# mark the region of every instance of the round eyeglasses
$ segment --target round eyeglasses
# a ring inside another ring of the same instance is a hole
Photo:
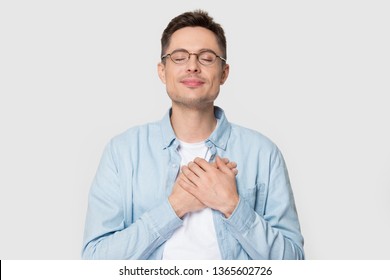
[[[163,60],[169,56],[172,61],[176,64],[184,64],[188,62],[190,58],[191,55],[195,55],[197,57],[197,61],[201,64],[206,66],[211,65],[215,62],[217,58],[219,58],[224,62],[226,62],[226,59],[216,54],[214,51],[210,50],[205,50],[201,51],[198,53],[191,53],[186,50],[182,49],[178,49],[180,50],[175,50],[171,53],[163,55],[160,60]]]

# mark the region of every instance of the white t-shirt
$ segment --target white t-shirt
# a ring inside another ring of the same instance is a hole
[[[211,208],[206,208],[196,212],[187,213],[183,218],[183,226],[177,229],[169,240],[166,241],[163,254],[162,259],[169,259],[173,260],[184,259],[221,259],[221,256],[216,235]],[[205,142],[195,143],[187,143],[180,141],[179,152],[181,159],[181,165],[186,165],[197,157],[203,158],[208,161],[209,161],[211,155],[208,148],[205,144]]]

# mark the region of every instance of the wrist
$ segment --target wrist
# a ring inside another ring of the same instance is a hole
[[[239,197],[237,196],[238,197],[234,197],[230,202],[225,205],[224,204],[224,209],[221,211],[227,219],[232,215],[236,208],[239,202]]]
[[[171,194],[168,198],[168,202],[169,202],[172,208],[176,214],[181,220],[182,218],[188,211],[183,207],[182,203],[179,202],[181,201],[176,200]]]

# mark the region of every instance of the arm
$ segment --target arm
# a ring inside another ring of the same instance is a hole
[[[255,202],[256,207],[260,205],[265,205],[264,209],[253,208],[242,196],[238,197],[236,184],[231,173],[217,157],[218,171],[214,169],[204,161],[198,159],[182,171],[193,184],[184,184],[183,188],[190,192],[206,205],[224,214],[224,221],[228,229],[252,259],[303,259],[303,239],[300,233],[299,224],[292,193],[285,164],[279,150],[275,149],[270,158],[267,184],[262,184],[257,187],[266,189],[256,191],[256,201],[264,200],[264,204]]]
[[[130,225],[125,225],[125,211],[131,213],[132,209],[124,209],[124,194],[120,187],[120,182],[115,150],[111,142],[105,150],[90,191],[88,208],[86,220],[82,257],[85,259],[146,259],[164,242],[171,236],[175,229],[183,223],[176,215],[169,203],[167,198],[163,203],[143,214],[140,218]]]
[[[258,186],[266,189],[263,191],[257,190],[257,195],[256,200],[263,199],[265,207],[261,209],[253,209],[242,196],[234,212],[225,222],[228,228],[233,235],[252,259],[304,259],[303,242],[293,196],[284,160],[279,150],[275,149],[271,155],[270,162],[268,182]]]

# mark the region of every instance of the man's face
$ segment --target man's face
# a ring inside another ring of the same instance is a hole
[[[184,64],[175,64],[168,56],[165,60],[165,63],[158,63],[158,71],[160,79],[166,86],[167,92],[172,101],[173,106],[178,105],[196,109],[200,109],[212,106],[220,91],[220,86],[224,83],[228,76],[229,70],[229,65],[223,65],[221,60],[218,57],[213,64],[207,66],[200,64],[195,55],[191,55],[189,61]],[[191,53],[198,53],[202,50],[208,49],[213,51],[218,55],[222,56],[222,52],[218,45],[217,40],[214,33],[207,29],[200,27],[185,27],[174,32],[171,37],[170,43],[165,53],[168,54],[179,49],[184,49]]]

